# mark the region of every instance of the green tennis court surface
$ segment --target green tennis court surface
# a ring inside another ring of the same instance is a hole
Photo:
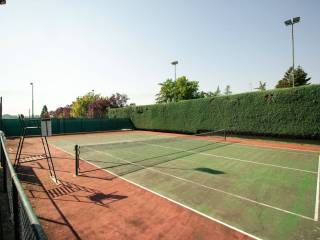
[[[60,140],[50,139],[52,144],[74,155],[74,147],[77,143],[80,147],[80,158],[108,171],[124,178],[204,214],[262,239],[320,239],[320,225],[318,221],[317,204],[317,190],[319,153],[313,152],[260,147],[226,142],[216,142],[156,134],[147,134],[131,132],[124,134],[114,134],[94,136],[86,135],[78,135]],[[80,175],[85,173],[80,171]]]

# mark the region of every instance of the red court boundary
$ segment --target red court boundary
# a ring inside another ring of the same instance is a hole
[[[320,145],[297,143],[291,143],[283,141],[261,140],[256,140],[243,138],[231,137],[227,137],[227,138],[226,142],[235,143],[246,145],[249,145],[270,148],[274,148],[291,150],[310,151],[315,151],[320,153]],[[182,134],[174,133],[168,133],[152,131],[133,131],[135,132],[139,132],[149,134],[154,134],[163,135],[174,136],[183,138],[196,139],[200,139],[217,142],[225,142],[223,138],[221,137],[217,137],[207,136],[209,137],[202,136],[198,136]]]
[[[58,176],[63,184],[57,185],[50,179],[46,162],[42,160],[37,160],[23,164],[18,170],[20,179],[33,207],[43,226],[45,231],[50,239],[182,239],[215,239],[219,240],[236,239],[251,239],[250,237],[209,219],[127,182],[89,164],[84,162],[81,163],[81,171],[87,171],[86,175],[74,177],[74,160],[72,156],[51,146],[52,153]],[[25,144],[25,151],[29,154],[41,154],[41,141],[37,138],[28,138]],[[7,140],[10,155],[13,159],[18,140]],[[110,133],[97,133],[91,135],[104,134],[121,134],[125,132],[114,132]],[[51,137],[53,138],[67,138],[75,135]]]

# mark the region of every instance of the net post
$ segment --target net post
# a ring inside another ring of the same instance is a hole
[[[20,232],[20,225],[19,208],[19,200],[18,191],[17,189],[14,181],[12,177],[11,182],[12,180],[12,199],[13,213],[14,231],[15,239],[21,239]]]
[[[224,141],[226,141],[226,130],[224,128]]]
[[[79,174],[79,146],[77,145],[75,145],[75,175],[78,176]]]

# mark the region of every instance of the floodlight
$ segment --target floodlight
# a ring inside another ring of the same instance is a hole
[[[291,25],[292,25],[292,22],[290,18],[289,20],[287,20],[284,22],[286,26]]]
[[[293,23],[298,23],[300,21],[300,17],[297,17],[293,18]]]
[[[170,63],[173,65],[177,65],[178,63],[178,61],[174,61]]]
[[[6,4],[6,0],[0,0],[0,5],[3,4],[3,5]]]
[[[295,66],[294,61],[295,63],[294,58],[294,24],[298,23],[299,21],[300,23],[300,17],[294,17],[294,18],[287,20],[284,22],[286,26],[287,26],[291,25],[291,29],[292,45],[292,58],[293,62],[292,67],[292,77],[293,87],[295,86],[294,83],[294,69],[295,71],[294,66]]]

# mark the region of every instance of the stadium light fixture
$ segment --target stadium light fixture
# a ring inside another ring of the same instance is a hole
[[[0,5],[2,5],[6,4],[6,0],[0,0]]]
[[[295,17],[292,19],[287,20],[284,22],[286,26],[290,26],[291,24],[291,29],[292,45],[292,58],[293,62],[292,67],[292,73],[291,71],[293,86],[294,88],[294,68],[295,64],[294,59],[294,34],[293,25],[299,22],[300,22],[300,17]]]
[[[174,61],[170,63],[173,65],[174,65],[175,79],[176,82],[176,66],[178,63],[178,61]]]

